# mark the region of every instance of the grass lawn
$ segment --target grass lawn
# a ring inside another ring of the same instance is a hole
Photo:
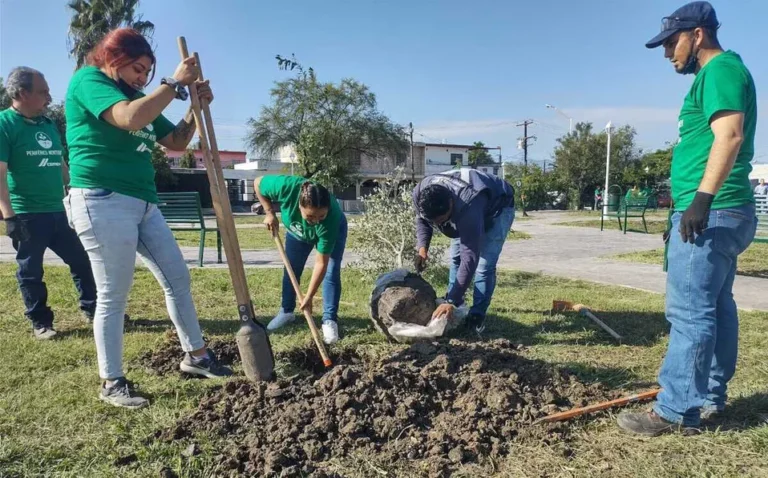
[[[753,243],[746,251],[739,256],[737,267],[737,274],[744,275],[768,278],[768,243]],[[624,261],[662,265],[664,248],[616,255],[610,258]]]
[[[187,380],[176,374],[163,377],[153,376],[134,364],[138,355],[161,344],[170,326],[161,289],[146,269],[138,269],[127,312],[144,323],[126,331],[124,350],[127,375],[152,399],[151,407],[138,411],[119,410],[97,401],[97,367],[91,329],[79,319],[75,292],[66,267],[46,267],[49,301],[57,315],[56,323],[62,338],[42,344],[32,338],[14,278],[15,265],[0,264],[0,359],[5,365],[0,378],[0,476],[133,477],[156,476],[166,466],[182,477],[210,477],[212,457],[228,443],[224,436],[195,437],[203,453],[189,458],[180,454],[190,443],[183,440],[168,442],[144,441],[154,432],[193,412],[205,390],[222,385],[224,381]],[[768,425],[761,424],[761,414],[768,413],[768,313],[742,313],[739,369],[731,385],[729,411],[724,426],[693,437],[668,436],[643,440],[621,433],[615,425],[613,412],[574,422],[571,443],[512,443],[513,451],[501,462],[468,468],[454,476],[647,477],[761,477],[768,476]],[[632,392],[652,386],[666,347],[667,326],[663,314],[663,296],[639,291],[523,273],[501,272],[486,335],[490,338],[502,336],[529,346],[520,353],[576,372],[585,381],[599,380],[612,387]],[[226,270],[192,269],[192,289],[206,336],[230,339],[237,327],[233,295]],[[371,283],[353,270],[346,270],[340,314],[346,337],[331,351],[350,346],[383,352],[400,346],[386,344],[373,330],[367,317]],[[281,270],[249,270],[248,276],[257,314],[266,321],[279,306]],[[549,309],[554,297],[582,302],[594,307],[599,317],[628,339],[620,346],[585,318],[571,314],[550,316]],[[284,351],[307,344],[311,338],[305,325],[299,323],[271,335],[274,351]],[[370,469],[352,459],[334,459],[330,466],[342,476],[372,476]],[[381,476],[410,476],[407,463],[373,463]],[[134,453],[136,461],[123,467],[116,460]],[[280,363],[278,370],[286,372],[288,364]]]
[[[238,238],[241,249],[256,250],[272,249],[275,248],[274,240],[267,229],[262,227],[237,228]],[[174,234],[180,246],[199,247],[200,236],[199,232],[176,231]],[[358,248],[359,240],[355,233],[355,227],[349,229],[348,236],[347,249],[354,250]],[[507,241],[529,239],[530,235],[524,232],[512,230],[508,236]],[[206,232],[206,247],[216,248],[216,233]],[[449,245],[449,239],[441,234],[436,234],[433,238],[433,244],[445,245]],[[284,234],[284,228],[281,224],[281,230]]]
[[[557,223],[554,225],[576,227],[600,228],[601,222],[599,218],[590,220],[563,222]],[[666,228],[666,220],[663,221],[655,220],[646,219],[649,234],[662,234]],[[644,233],[645,231],[641,220],[630,218],[627,232],[637,232]],[[614,219],[604,221],[604,229],[611,230],[619,230],[618,222]]]

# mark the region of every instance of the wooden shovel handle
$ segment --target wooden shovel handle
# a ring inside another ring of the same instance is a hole
[[[274,238],[276,245],[292,284],[300,304],[302,304],[304,300],[299,283],[288,259],[281,238],[278,233]],[[310,314],[307,310],[302,310],[324,364],[327,368],[333,365],[329,357],[316,326],[315,322]]]

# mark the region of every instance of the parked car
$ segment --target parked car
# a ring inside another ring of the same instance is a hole
[[[251,206],[251,213],[259,215],[263,215],[265,214],[263,205],[258,201],[255,201]],[[280,212],[280,208],[279,204],[275,203],[272,204],[273,208],[273,211],[276,213]]]

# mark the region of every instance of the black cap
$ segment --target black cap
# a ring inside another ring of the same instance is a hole
[[[699,27],[711,27],[716,28],[720,26],[714,9],[710,3],[705,1],[696,1],[685,5],[674,12],[670,16],[662,18],[662,25],[660,33],[646,43],[646,47],[651,49],[660,46],[671,36],[680,31],[689,30]]]

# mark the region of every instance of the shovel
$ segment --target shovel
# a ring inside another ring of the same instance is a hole
[[[280,235],[275,233],[274,239],[279,252],[300,304],[304,301],[300,286],[289,260],[288,260]],[[315,343],[325,366],[327,368],[332,366],[332,362],[321,339],[314,320],[311,315],[307,310],[303,310],[304,315]]]
[[[213,205],[215,210],[238,307],[238,315],[241,325],[236,335],[236,341],[246,377],[251,381],[270,380],[274,377],[274,357],[266,330],[260,323],[256,322],[253,306],[250,297],[243,263],[222,168],[209,105],[206,103],[200,104],[195,83],[189,85],[191,103],[210,186]],[[184,37],[178,37],[178,46],[182,59],[190,57]],[[195,54],[199,80],[204,80],[198,54]]]
[[[575,311],[584,316],[589,318],[618,341],[622,341],[622,336],[621,336],[606,324],[598,318],[583,304],[573,304],[572,302],[566,301],[553,300],[552,310],[556,312]]]

